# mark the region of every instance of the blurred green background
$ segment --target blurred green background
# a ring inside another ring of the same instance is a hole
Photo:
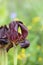
[[[6,23],[6,25],[10,23],[12,21],[16,19],[16,20],[20,19],[19,20],[23,21],[23,22],[27,27],[29,30],[29,32],[28,37],[27,37],[30,42],[30,47],[25,50],[26,49],[17,48],[19,49],[18,52],[18,61],[17,65],[43,65],[43,0],[0,0],[0,26],[3,25],[5,25]],[[13,58],[14,54],[13,52],[14,52],[13,48],[9,50],[8,55],[8,61],[9,59],[8,65],[13,65],[13,60],[14,62]]]

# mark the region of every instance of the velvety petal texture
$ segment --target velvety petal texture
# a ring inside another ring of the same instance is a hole
[[[17,26],[16,21],[15,23],[14,21],[9,24],[8,36],[10,37],[8,37],[12,42],[16,42],[17,40],[18,34],[17,29],[18,31],[18,24]]]
[[[5,26],[1,26],[0,29],[0,48],[6,46],[4,45],[8,44],[9,40],[8,42],[8,38],[6,34],[7,34],[8,29],[6,25]]]
[[[20,26],[22,34],[23,39],[27,37],[28,33],[28,30],[23,23],[19,22],[18,23],[19,27]]]
[[[27,27],[22,23],[24,22],[18,21],[12,21],[8,26],[8,28],[5,24],[5,26],[1,26],[0,29],[0,45],[7,45],[7,50],[9,50],[12,46],[13,48],[13,44],[18,45],[19,44],[21,48],[25,48],[29,47],[30,44],[28,40],[26,40],[26,38],[28,35],[28,31]],[[21,33],[18,32],[18,28],[20,27]]]
[[[30,46],[30,44],[28,40],[22,40],[24,41],[19,43],[21,48],[26,48]]]

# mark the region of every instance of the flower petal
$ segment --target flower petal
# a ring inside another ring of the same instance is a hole
[[[28,40],[24,40],[24,41],[19,43],[21,48],[26,48],[30,46],[30,44]]]
[[[18,22],[19,27],[20,26],[22,33],[23,39],[25,39],[26,38],[28,34],[28,30],[22,22]]]
[[[9,32],[8,30],[9,34],[8,32],[9,36],[9,39],[14,42],[16,41],[18,36],[18,31],[17,33],[18,29],[18,24],[17,26],[16,21],[15,23],[14,21],[10,23],[9,26]]]

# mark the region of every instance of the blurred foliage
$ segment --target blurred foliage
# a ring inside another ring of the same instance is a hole
[[[18,65],[43,65],[43,0],[0,0],[0,26],[3,25],[7,24],[14,20],[16,17],[16,19],[19,18],[19,20],[23,21],[23,22],[27,27],[29,31],[29,33],[28,37],[27,37],[30,42],[30,47],[25,50],[18,47],[19,48],[18,53]],[[13,48],[9,50],[8,55],[9,65],[13,65],[13,60],[14,62],[13,58],[14,54],[13,52],[14,52]],[[14,15],[10,15],[13,13],[14,13]],[[12,17],[13,16],[15,17]]]

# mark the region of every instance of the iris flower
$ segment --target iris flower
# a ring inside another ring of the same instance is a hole
[[[26,38],[28,35],[28,30],[24,24],[20,21],[12,21],[8,26],[8,28],[5,24],[5,26],[1,26],[0,29],[0,48],[6,48],[7,51],[14,46],[13,45],[14,43],[16,47],[18,44],[19,44],[21,48],[25,48],[29,47],[30,43],[29,42]],[[21,32],[22,33],[18,32],[18,29],[20,26]]]

